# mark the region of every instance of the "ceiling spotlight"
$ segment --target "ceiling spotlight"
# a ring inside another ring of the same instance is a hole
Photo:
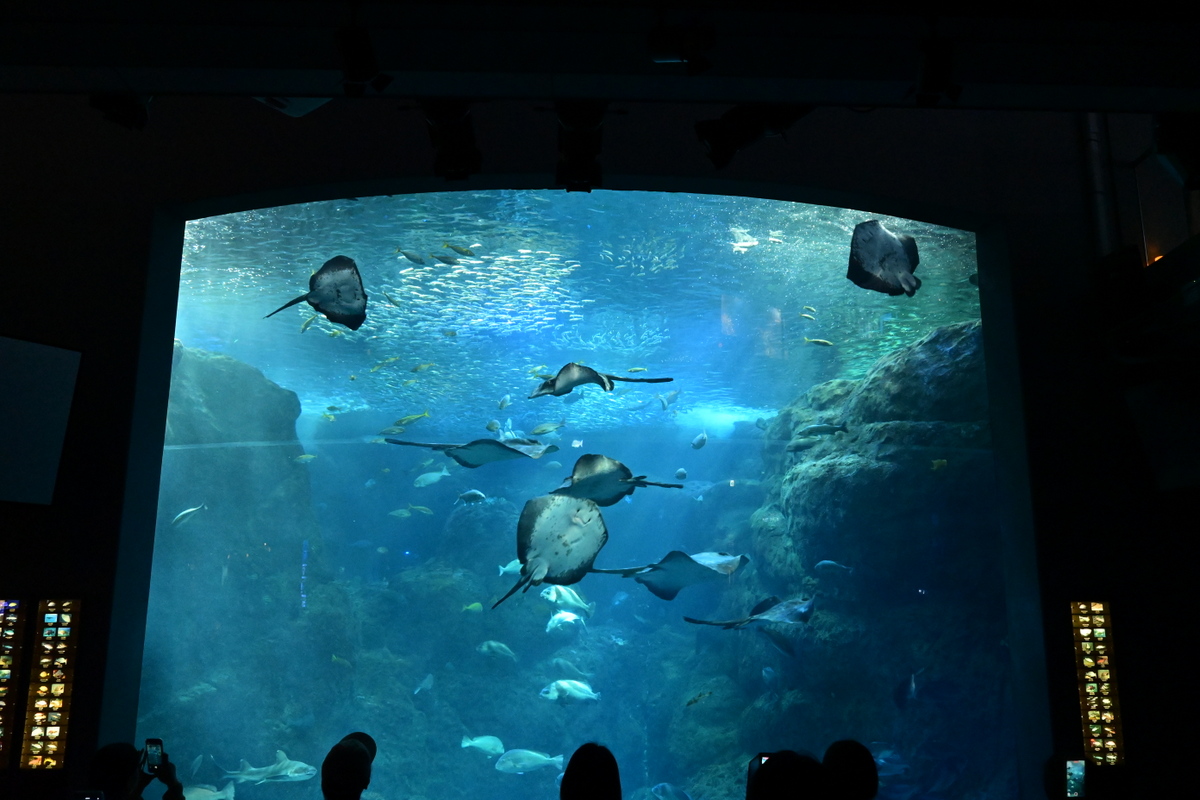
[[[907,94],[915,94],[917,107],[936,107],[943,97],[956,104],[963,87],[953,83],[953,44],[951,40],[931,35],[920,44],[922,58],[916,85]]]
[[[753,103],[736,106],[723,114],[719,120],[707,120],[696,123],[695,128],[697,135],[706,149],[706,153],[717,169],[721,169],[728,165],[736,153],[766,136],[782,136],[791,125],[811,112],[815,107],[810,105]]]
[[[589,191],[602,185],[602,169],[598,159],[601,149],[603,119],[609,100],[557,100],[554,105],[559,124],[558,137],[558,162],[556,170],[556,185],[564,186],[567,191]]]
[[[338,29],[338,46],[343,64],[343,87],[347,97],[363,97],[368,86],[381,93],[393,81],[392,77],[380,71],[369,32],[366,27],[359,25],[351,25]]]
[[[104,118],[126,128],[137,130],[143,130],[148,122],[150,97],[137,95],[132,93],[103,93],[91,95],[89,99],[91,107],[103,112]]]
[[[435,152],[434,174],[450,180],[463,180],[481,170],[482,156],[476,145],[472,121],[470,117],[470,102],[452,98],[432,98],[418,101],[427,122],[432,146]]]

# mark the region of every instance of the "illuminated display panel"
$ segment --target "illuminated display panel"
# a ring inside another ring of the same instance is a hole
[[[1073,602],[1071,606],[1075,656],[1080,698],[1082,730],[1086,757],[1097,765],[1115,765],[1124,762],[1122,723],[1114,660],[1111,611],[1109,604],[1100,602]]]
[[[0,770],[8,766],[15,741],[15,734],[17,678],[22,664],[22,645],[24,638],[25,615],[20,601],[0,599]]]
[[[29,769],[59,769],[64,766],[67,735],[75,665],[79,600],[41,600],[38,607],[36,644],[29,659],[29,684],[25,714],[20,766]]]

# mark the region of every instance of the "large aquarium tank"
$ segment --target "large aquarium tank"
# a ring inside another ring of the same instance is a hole
[[[754,198],[647,192],[505,190],[363,197],[261,209],[190,221],[184,238],[137,734],[160,739],[196,797],[320,798],[319,765],[344,734],[366,731],[379,745],[367,798],[551,800],[564,764],[581,743],[599,741],[615,753],[628,800],[740,799],[753,755],[788,748],[820,755],[833,740],[856,738],[873,751],[885,800],[1016,796],[1006,619],[973,234],[863,211]],[[921,285],[912,297],[864,289],[846,278],[855,226],[871,220],[914,241]]]

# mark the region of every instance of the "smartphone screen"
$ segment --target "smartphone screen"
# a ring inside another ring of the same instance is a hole
[[[1086,762],[1081,760],[1068,760],[1066,763],[1066,797],[1085,797],[1085,780],[1084,782]]]
[[[162,763],[163,743],[161,739],[146,739],[146,770],[150,773],[157,773],[160,768]]]

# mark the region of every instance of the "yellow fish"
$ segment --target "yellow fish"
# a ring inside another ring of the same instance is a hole
[[[443,329],[442,332],[443,336],[448,337],[448,338],[457,336],[457,331],[450,329]]]
[[[390,468],[385,468],[380,469],[382,473],[388,474],[391,472]]]
[[[406,430],[402,427],[396,426],[390,426],[379,431],[379,435],[395,435],[402,434]]]
[[[341,337],[343,335],[342,331],[334,329],[336,330],[331,330],[327,332],[327,335],[333,338]]]
[[[386,554],[389,552],[387,546],[381,546],[376,549],[377,553],[381,554]]]
[[[434,513],[430,508],[423,506],[410,504],[409,509],[423,514],[430,515]]]
[[[648,371],[647,368],[635,367],[627,370],[628,373],[637,373],[644,372]]]
[[[464,247],[451,244],[447,242],[443,244],[443,248],[449,248],[460,255],[470,257],[476,255],[471,249]]]
[[[469,611],[474,613],[478,613],[482,612],[483,608],[481,602],[475,602],[463,606],[462,611],[467,612]]]
[[[814,307],[808,306],[807,305],[803,307],[803,311],[808,311],[814,313],[815,315],[816,310]]]
[[[357,379],[357,376],[353,374],[352,373],[349,377],[349,380],[354,381],[358,380]]]
[[[313,460],[318,457],[313,454],[304,454],[294,458],[295,461],[302,463],[306,463]]]
[[[389,295],[385,292],[383,292],[386,299],[393,305],[398,308],[401,307],[399,303]]]
[[[809,339],[808,337],[804,337],[806,343],[809,343],[822,346],[834,346],[832,342],[828,340],[820,339]]]
[[[528,374],[534,375],[548,368],[548,365],[544,364],[532,368],[528,370]]]
[[[397,509],[390,512],[389,511],[389,515],[399,518],[406,518],[411,517],[412,513],[409,509]]]
[[[565,419],[557,423],[543,423],[538,425],[530,431],[531,435],[540,435],[552,432],[560,428],[565,427],[566,423]]]
[[[349,661],[334,654],[332,656],[332,663],[339,665],[346,668],[353,668],[353,665]]]
[[[815,317],[813,315],[806,313],[800,313],[799,317],[814,321],[815,321]]]
[[[430,418],[430,412],[427,408],[423,413],[410,415],[404,417],[394,422],[395,427],[403,427],[411,424],[421,418]]]
[[[936,459],[931,462],[931,471],[937,471],[946,467],[948,463],[946,459]]]
[[[301,327],[300,332],[303,333],[312,325],[312,323],[318,319],[318,315],[313,315],[304,322]]]
[[[400,386],[409,386],[418,382],[418,380],[414,378],[415,379],[408,379],[402,382]]]
[[[331,422],[335,421],[336,417],[332,414],[328,413],[323,413],[321,416],[328,421]]]
[[[434,362],[425,362],[417,365],[411,368],[410,372],[422,372],[436,365]]]

